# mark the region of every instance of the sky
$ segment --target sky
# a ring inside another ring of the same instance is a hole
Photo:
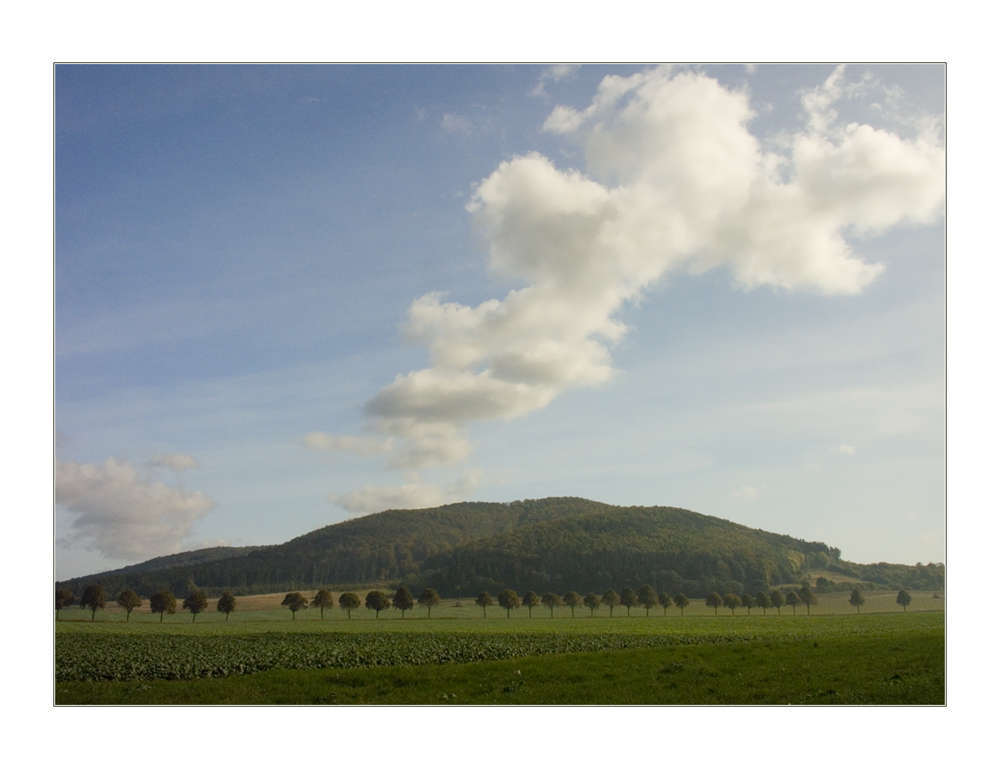
[[[944,69],[943,65],[561,66],[124,66],[58,65],[55,69],[55,549],[57,579],[75,577],[197,547],[280,543],[325,525],[388,508],[418,508],[465,500],[496,501],[575,495],[615,505],[672,505],[836,547],[852,562],[937,562],[945,559],[945,396]]]

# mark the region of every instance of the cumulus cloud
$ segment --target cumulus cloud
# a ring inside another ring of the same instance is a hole
[[[76,514],[66,538],[67,542],[95,549],[110,558],[135,561],[179,551],[196,521],[208,514],[217,505],[209,495],[172,486],[140,474],[129,461],[110,457],[101,465],[57,461],[55,477],[56,502]],[[181,469],[198,466],[189,455],[160,455],[161,465]]]
[[[416,299],[409,310],[404,333],[429,349],[429,367],[398,376],[370,400],[364,409],[373,433],[397,439],[385,452],[392,467],[416,469],[463,461],[472,450],[465,431],[472,422],[513,419],[543,408],[568,388],[598,386],[614,376],[610,350],[628,331],[615,314],[652,284],[674,270],[698,274],[717,268],[728,270],[739,288],[771,287],[828,294],[859,294],[885,269],[855,253],[845,238],[877,234],[895,225],[930,223],[943,212],[944,150],[932,131],[910,140],[868,125],[838,123],[834,105],[852,91],[838,67],[824,83],[801,94],[806,124],[767,152],[747,127],[754,115],[745,92],[729,90],[705,75],[664,67],[627,77],[607,76],[587,108],[555,107],[543,127],[583,146],[587,168],[564,170],[536,152],[507,160],[478,185],[467,207],[483,235],[493,270],[522,284],[502,298],[467,307],[434,293]],[[424,491],[399,486],[415,498]]]

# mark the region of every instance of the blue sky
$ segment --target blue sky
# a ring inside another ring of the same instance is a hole
[[[366,512],[468,499],[497,501],[572,494],[614,504],[674,505],[838,547],[849,560],[907,562],[944,560],[944,67],[935,65],[594,67],[518,66],[56,67],[56,574],[62,579],[209,544],[268,544]]]

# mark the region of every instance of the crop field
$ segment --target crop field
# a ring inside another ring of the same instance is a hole
[[[679,616],[588,617],[549,619],[547,610],[514,619],[480,618],[411,619],[291,621],[286,609],[280,622],[266,610],[244,613],[242,621],[218,622],[138,621],[59,621],[55,639],[56,704],[123,703],[475,704],[704,703],[851,703],[944,704],[944,612],[905,613],[819,616],[769,612],[767,616]]]

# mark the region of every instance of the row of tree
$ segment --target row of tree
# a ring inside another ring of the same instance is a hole
[[[600,597],[593,593],[582,596],[573,590],[561,596],[549,592],[540,596],[529,590],[522,596],[507,588],[495,598],[487,591],[481,592],[474,603],[482,608],[485,619],[487,606],[497,605],[506,610],[508,619],[513,608],[527,607],[530,618],[532,609],[544,604],[553,618],[555,606],[568,605],[574,618],[576,608],[583,606],[591,610],[591,617],[602,605],[608,607],[611,617],[616,606],[625,606],[629,617],[632,608],[644,607],[648,616],[651,609],[662,606],[665,615],[670,606],[676,606],[683,616],[684,609],[692,602],[682,593],[672,596],[644,584],[637,593],[627,586],[619,593],[610,589]],[[780,614],[782,606],[791,606],[794,614],[798,605],[805,605],[808,615],[819,600],[808,586],[782,593],[778,588],[769,592],[759,591],[756,596],[710,593],[704,603],[718,614],[718,608],[729,608],[734,615],[737,608],[747,608],[748,616],[753,608],[760,608],[766,616],[767,609],[774,608]],[[418,603],[427,609],[429,619],[432,607],[440,604],[440,595],[432,588],[425,588],[415,600],[406,586],[400,586],[393,597],[383,590],[373,590],[367,594],[364,605],[367,609],[375,611],[377,620],[381,611],[393,608],[401,611],[402,617]],[[281,605],[291,609],[293,621],[297,612],[309,606],[320,609],[322,620],[325,610],[335,607],[334,594],[326,588],[317,591],[311,602],[299,592],[287,593]],[[106,606],[105,590],[99,585],[88,585],[79,601],[81,607],[91,609],[93,621],[97,610]],[[177,601],[170,591],[164,590],[153,595],[149,601],[151,613],[158,613],[162,622],[163,614],[175,614]],[[208,599],[202,591],[194,591],[182,602],[182,608],[190,612],[194,623],[198,614],[208,610]],[[126,622],[133,610],[143,605],[142,599],[132,590],[124,590],[115,602],[126,611]],[[341,594],[336,604],[351,617],[351,612],[362,605],[358,594],[347,592]],[[236,597],[225,591],[216,604],[217,611],[225,614],[227,620],[236,607]],[[76,602],[75,596],[65,588],[58,588],[55,595],[56,612]],[[859,589],[854,589],[848,602],[859,611],[866,601]],[[900,590],[895,601],[905,610],[912,600],[908,591]]]

